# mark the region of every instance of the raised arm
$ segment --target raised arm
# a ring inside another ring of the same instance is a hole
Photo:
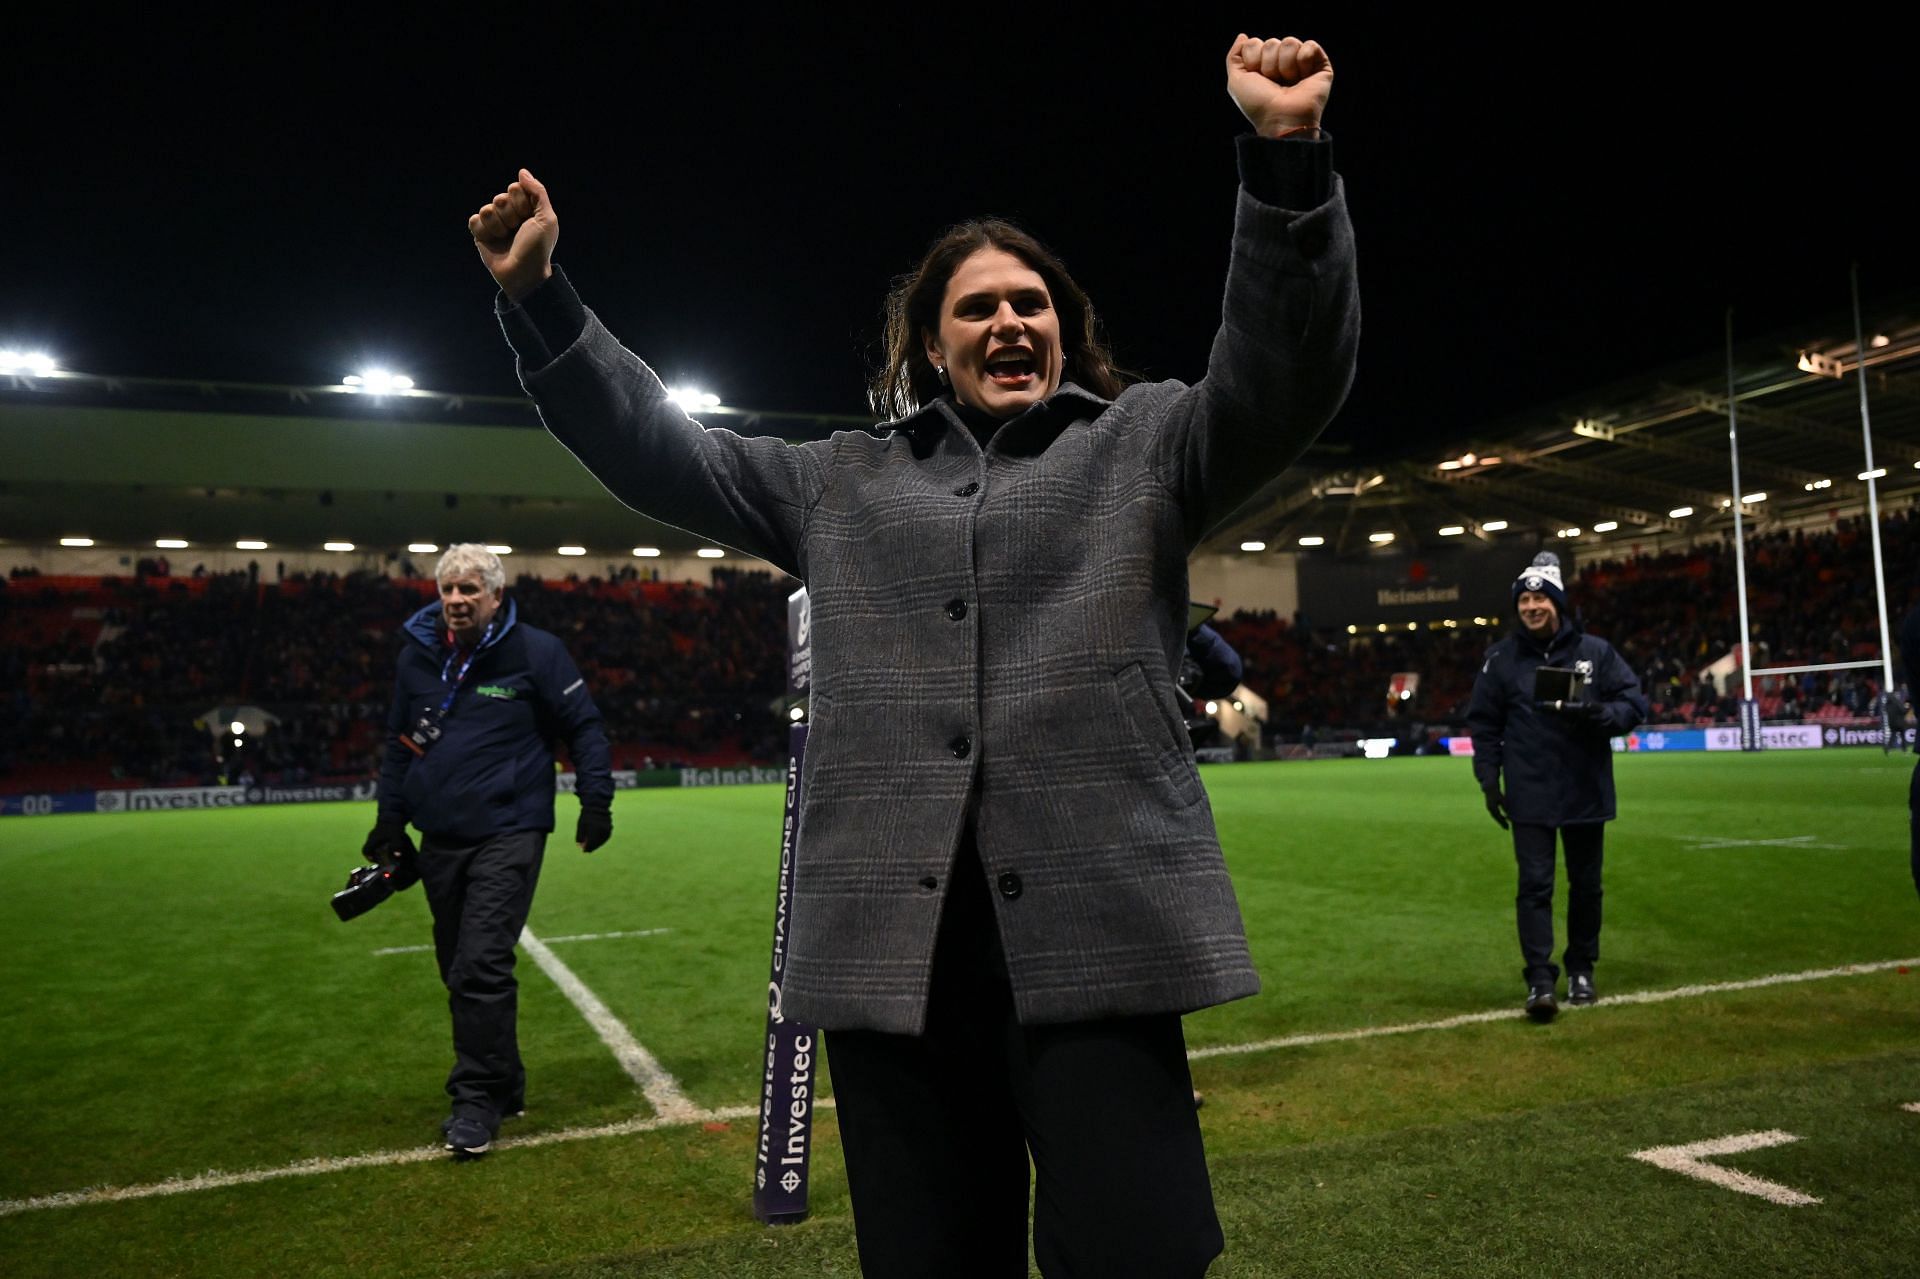
[[[468,219],[476,250],[502,292],[495,310],[518,359],[521,382],[536,401],[544,423],[621,502],[645,514],[767,560],[788,572],[804,577],[800,548],[807,517],[824,486],[832,445],[822,442],[795,447],[777,439],[742,437],[730,431],[705,428],[688,417],[647,364],[621,346],[586,307],[551,260],[558,236],[558,218],[545,186],[523,167],[516,180]]]
[[[1226,58],[1227,90],[1257,133],[1239,142],[1241,184],[1222,317],[1204,378],[1171,405],[1157,452],[1164,480],[1182,497],[1191,541],[1196,542],[1303,452],[1337,412],[1352,381],[1358,343],[1359,307],[1352,233],[1339,180],[1331,171],[1330,144],[1319,128],[1334,78],[1331,60],[1315,41],[1265,40],[1238,37]]]

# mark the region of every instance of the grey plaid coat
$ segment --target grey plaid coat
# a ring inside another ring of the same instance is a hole
[[[848,432],[798,445],[698,426],[666,397],[659,379],[588,313],[578,337],[551,351],[527,305],[500,309],[524,382],[552,433],[628,506],[775,564],[808,584],[812,614],[812,701],[784,1009],[821,1028],[921,1032],[938,922],[970,803],[1020,1019],[1027,1024],[1198,1009],[1258,991],[1239,910],[1173,692],[1187,626],[1187,555],[1204,534],[1300,454],[1338,409],[1352,378],[1359,322],[1351,229],[1337,178],[1330,199],[1306,213],[1281,210],[1240,191],[1221,327],[1203,381],[1133,385],[1111,404],[1072,385],[998,429],[984,451],[943,400],[876,434]],[[541,291],[571,289],[560,274]]]

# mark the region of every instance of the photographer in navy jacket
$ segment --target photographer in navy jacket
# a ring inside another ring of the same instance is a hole
[[[1518,869],[1517,920],[1527,985],[1526,1012],[1536,1021],[1550,1021],[1556,1013],[1552,910],[1556,836],[1565,853],[1569,882],[1566,963],[1569,1002],[1588,1005],[1597,998],[1592,975],[1599,950],[1604,823],[1616,817],[1611,738],[1627,733],[1644,720],[1649,706],[1631,669],[1606,640],[1588,634],[1572,619],[1556,555],[1542,551],[1512,584],[1519,628],[1492,646],[1474,688],[1468,713],[1474,772],[1493,820],[1512,832]],[[1537,700],[1536,673],[1543,667],[1574,671],[1574,697]]]
[[[517,1047],[515,945],[526,920],[554,817],[556,738],[565,738],[576,773],[580,812],[574,839],[588,853],[610,838],[613,789],[609,747],[598,711],[575,665],[557,637],[519,621],[514,602],[503,599],[504,570],[497,556],[477,544],[457,544],[445,551],[435,571],[441,600],[422,609],[406,622],[379,786],[378,820],[362,851],[371,860],[412,853],[408,822],[423,832],[416,860],[433,915],[435,948],[452,1015],[455,1063],[446,1085],[453,1107],[442,1129],[448,1149],[465,1158],[486,1153],[502,1119],[523,1109],[526,1076]]]

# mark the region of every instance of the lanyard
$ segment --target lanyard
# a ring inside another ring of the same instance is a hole
[[[491,643],[497,621],[490,621],[481,638],[467,654],[457,673],[452,673],[453,662],[460,652],[457,646],[449,653],[443,664],[442,679],[446,683],[451,672],[452,682],[438,712],[443,716],[449,710],[463,681],[480,652]]]

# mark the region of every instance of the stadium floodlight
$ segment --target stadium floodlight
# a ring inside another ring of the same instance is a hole
[[[557,548],[557,553],[562,556],[573,556],[571,557],[583,556],[587,553],[586,548],[579,546],[568,545]]]
[[[1694,508],[1690,506],[1682,506],[1670,510],[1668,514],[1670,518],[1677,519],[1685,518],[1694,514]]]
[[[1240,543],[1240,550],[1244,552],[1264,552],[1267,548],[1267,544],[1263,541],[1251,540]]]
[[[80,548],[91,547],[95,544],[93,539],[85,537],[64,537],[59,540],[60,545],[64,547]]]
[[[342,384],[357,392],[364,392],[377,395],[413,389],[414,383],[409,376],[393,373],[383,368],[371,368],[356,374],[350,374],[342,379]]]
[[[722,403],[717,395],[692,387],[668,387],[667,397],[678,405],[685,411],[690,413],[698,409],[717,407]]]
[[[237,737],[232,739],[232,743],[235,748],[240,748],[243,744],[242,739]]]
[[[1869,341],[1868,345],[1873,348],[1883,348],[1890,345],[1891,339],[1887,334],[1881,333],[1873,336]]]
[[[1558,530],[1558,536],[1564,539],[1571,539],[1578,538],[1582,533],[1581,527],[1571,526]]]
[[[790,708],[789,713],[790,720],[797,723],[805,718],[806,711],[802,706],[796,705]]]
[[[237,738],[245,733],[245,726],[243,722],[236,719],[232,721],[229,726],[231,733]]]
[[[511,546],[502,544],[489,544],[484,548],[491,553],[501,556],[509,555],[513,553],[513,549]]]
[[[1888,473],[1887,468],[1875,468],[1858,474],[1857,479],[1863,481],[1884,478]]]
[[[160,538],[155,541],[156,548],[176,550],[189,548],[189,542],[183,539],[169,538]]]
[[[1829,477],[1805,483],[1803,487],[1808,492],[1830,488],[1833,482]],[[1920,469],[1920,462],[1916,462],[1915,466]]]
[[[265,540],[256,540],[245,539],[236,541],[235,546],[238,550],[257,551],[268,549],[269,545]]]
[[[1298,539],[1298,544],[1303,547],[1317,547],[1325,544],[1325,538],[1320,536],[1304,536]]]
[[[1756,504],[1767,501],[1768,496],[1767,492],[1758,492],[1746,495],[1741,498],[1742,504]]]
[[[49,376],[57,370],[57,362],[43,352],[30,352],[7,348],[0,350],[0,374],[30,376]]]
[[[1592,531],[1596,533],[1602,533],[1614,531],[1619,527],[1618,522],[1609,520],[1597,523],[1592,526]]]
[[[1386,633],[1389,629],[1387,623],[1379,623],[1376,630],[1380,633]]]
[[[632,554],[636,557],[651,558],[661,556],[660,548],[647,546],[633,548]]]
[[[1508,521],[1500,520],[1483,521],[1480,525],[1481,530],[1487,532],[1496,532],[1506,530],[1509,526]]]
[[[414,542],[408,544],[407,549],[410,553],[419,554],[435,553],[440,549],[438,545],[430,542]]]
[[[1350,623],[1346,630],[1349,635],[1356,635],[1358,632],[1358,626]]]
[[[721,548],[709,547],[702,547],[697,549],[696,554],[699,558],[714,559],[722,558],[725,552]]]
[[[1449,537],[1462,535],[1465,531],[1465,527],[1460,525],[1452,525],[1443,527],[1438,530],[1438,535],[1444,537]]]
[[[1410,631],[1414,631],[1418,629],[1418,622],[1409,622],[1406,627]]]
[[[323,549],[330,552],[351,552],[356,549],[354,543],[343,541],[331,541],[323,544]]]
[[[1448,471],[1462,469],[1463,463],[1458,459],[1449,459],[1438,464],[1438,469]]]
[[[1395,535],[1390,532],[1377,532],[1369,535],[1369,542],[1378,545],[1385,545],[1391,543],[1394,539]]]

